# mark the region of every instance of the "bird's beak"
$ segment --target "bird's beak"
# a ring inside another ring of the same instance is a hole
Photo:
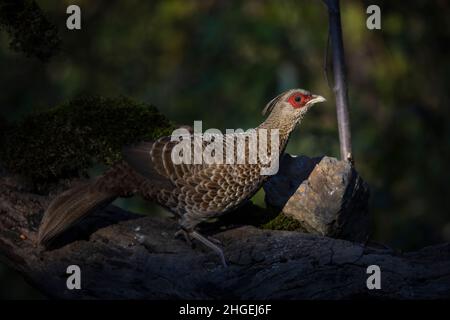
[[[315,104],[318,103],[326,101],[327,100],[323,97],[319,95],[312,95],[312,96],[311,100],[308,101],[306,105],[306,106],[310,106]]]

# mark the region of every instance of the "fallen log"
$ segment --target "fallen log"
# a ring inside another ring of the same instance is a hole
[[[68,299],[315,299],[339,299],[362,298],[391,299],[430,299],[450,297],[450,244],[446,243],[422,249],[416,252],[400,253],[386,247],[369,245],[316,235],[290,231],[263,230],[250,226],[241,226],[215,234],[215,238],[221,241],[229,267],[222,267],[214,253],[200,245],[192,248],[185,242],[172,236],[177,229],[175,221],[130,213],[111,205],[97,212],[75,227],[50,250],[45,251],[35,246],[36,232],[46,206],[55,195],[39,195],[28,191],[15,177],[3,176],[0,180],[0,258],[8,265],[19,272],[35,287],[49,297]],[[66,271],[69,265],[78,265],[81,271],[81,290],[69,290],[65,284],[69,276]],[[369,290],[366,284],[369,275],[366,268],[371,265],[378,265],[381,271],[381,289]]]

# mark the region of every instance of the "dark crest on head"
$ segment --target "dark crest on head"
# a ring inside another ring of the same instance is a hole
[[[272,111],[275,106],[281,99],[285,94],[285,92],[283,92],[270,101],[265,107],[262,112],[262,115],[265,116],[269,115]]]

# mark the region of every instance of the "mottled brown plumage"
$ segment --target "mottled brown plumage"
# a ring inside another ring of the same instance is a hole
[[[245,162],[241,164],[174,164],[171,157],[172,150],[178,144],[169,137],[162,137],[154,142],[143,142],[123,149],[124,161],[118,163],[92,182],[69,190],[62,194],[53,201],[46,212],[39,231],[39,243],[46,243],[99,206],[104,205],[119,197],[137,194],[148,200],[156,202],[179,216],[179,224],[186,236],[197,239],[217,252],[225,263],[222,252],[217,246],[199,234],[194,230],[197,224],[207,219],[221,215],[235,209],[255,194],[269,176],[261,174],[261,168],[269,166],[260,162],[250,164],[248,143],[245,149]],[[270,132],[275,129],[279,130],[280,142],[276,153],[281,154],[284,150],[290,134],[312,104],[325,100],[321,97],[312,95],[306,91],[298,89],[285,92],[269,102],[263,112],[268,117],[255,131],[264,129]],[[235,153],[237,152],[238,132],[224,137],[224,155],[228,144],[233,140]],[[209,143],[198,144],[192,138],[192,147],[205,148]],[[271,150],[270,137],[267,150]]]

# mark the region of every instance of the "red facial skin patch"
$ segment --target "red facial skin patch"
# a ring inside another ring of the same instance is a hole
[[[307,102],[311,100],[312,96],[310,95],[306,95],[299,93],[293,93],[288,99],[287,101],[291,104],[293,108],[301,108],[306,105]]]

